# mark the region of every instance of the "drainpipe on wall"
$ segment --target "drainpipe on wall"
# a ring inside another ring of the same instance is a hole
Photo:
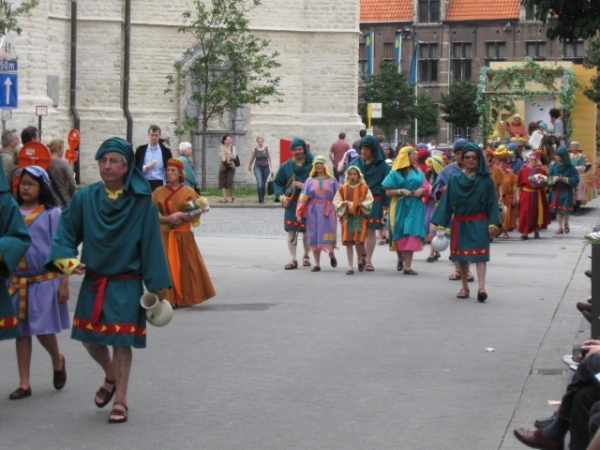
[[[124,64],[123,87],[123,111],[127,121],[127,133],[126,137],[128,142],[132,143],[133,125],[133,119],[129,107],[129,95],[130,73],[130,58],[131,36],[131,0],[125,0],[125,11],[124,34]]]
[[[75,129],[80,130],[81,119],[76,104],[76,77],[77,35],[77,0],[71,0],[71,42],[70,75],[70,110],[73,116]],[[80,164],[81,154],[74,163],[75,180],[77,184],[80,184]],[[76,149],[71,149],[79,151],[79,145]]]

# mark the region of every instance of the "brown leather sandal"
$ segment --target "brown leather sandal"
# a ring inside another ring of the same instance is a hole
[[[297,261],[293,261],[289,263],[283,268],[286,270],[290,270],[297,269],[298,267],[298,263]]]
[[[109,423],[123,423],[127,422],[128,414],[128,407],[124,403],[115,401],[113,405],[113,408],[110,413],[109,418]],[[113,419],[112,416],[122,416],[118,419]],[[124,409],[116,408],[116,406],[120,406]]]
[[[105,378],[105,383],[114,385],[111,391],[109,391],[102,386],[96,393],[96,397],[100,398],[104,401],[98,402],[95,398],[94,402],[98,408],[102,408],[106,406],[112,399],[116,389],[115,381]]]
[[[462,288],[457,295],[457,299],[458,298],[462,299],[469,298],[470,294],[470,291],[466,289]]]

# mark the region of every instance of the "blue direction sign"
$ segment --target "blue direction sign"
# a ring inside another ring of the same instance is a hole
[[[18,78],[16,73],[0,73],[0,109],[16,109],[18,105]]]

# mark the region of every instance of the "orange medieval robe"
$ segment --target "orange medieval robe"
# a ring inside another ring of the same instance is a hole
[[[185,222],[180,225],[174,226],[170,229],[161,223],[162,240],[169,264],[173,284],[173,288],[167,292],[167,300],[173,305],[180,307],[191,306],[207,300],[216,295],[211,279],[197,245],[189,222]],[[182,212],[187,204],[196,200],[200,196],[192,189],[182,184],[175,189],[167,185],[158,188],[153,192],[152,197],[161,216],[167,216],[176,212]]]

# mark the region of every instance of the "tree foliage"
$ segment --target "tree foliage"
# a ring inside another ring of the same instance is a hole
[[[0,35],[4,35],[8,32],[13,31],[20,35],[22,30],[19,26],[17,19],[17,16],[27,13],[33,8],[38,5],[40,0],[25,0],[17,7],[13,9],[12,4],[4,0],[0,0]]]
[[[600,37],[595,37],[589,41],[589,47],[585,55],[583,62],[584,67],[589,69],[594,68],[600,68]],[[600,76],[597,75],[591,78],[591,86],[585,87],[583,89],[584,95],[594,102],[600,105]]]
[[[368,78],[364,77],[365,85],[363,96],[365,103],[360,105],[359,110],[364,122],[367,123],[366,109],[365,104],[368,103],[382,103],[382,119],[373,119],[373,124],[381,128],[388,135],[395,127],[403,127],[411,123],[413,118],[414,92],[413,88],[408,85],[406,72],[398,72],[397,65],[389,61],[382,61],[379,73]]]
[[[269,41],[259,38],[250,32],[247,13],[261,4],[259,0],[193,0],[194,10],[187,10],[182,14],[183,23],[177,31],[190,35],[196,42],[184,52],[185,63],[175,63],[175,75],[167,76],[168,86],[165,93],[175,91],[190,103],[199,106],[199,117],[172,121],[176,127],[175,134],[180,136],[196,126],[202,130],[202,190],[206,189],[206,137],[209,121],[213,118],[245,106],[267,104],[272,97],[280,102],[281,95],[277,89],[281,79],[270,72],[281,65],[277,62],[278,52],[268,53]]]
[[[587,39],[595,36],[600,29],[600,0],[522,0],[521,3],[527,8],[532,8],[535,12],[535,18],[550,25],[547,31],[547,37],[553,40],[558,39],[562,41],[575,41],[581,39]]]
[[[459,128],[472,128],[477,126],[479,122],[479,115],[476,102],[477,96],[477,85],[471,80],[462,79],[464,80],[454,80],[451,84],[447,95],[442,93],[441,96],[440,108],[444,114],[441,116],[443,120],[454,125]]]
[[[428,95],[420,92],[417,97],[417,104],[414,108],[414,116],[418,122],[418,130],[417,128],[418,138],[421,139],[430,136],[436,136],[439,130],[438,123],[438,108],[431,97]],[[411,134],[414,138],[414,129],[412,129]]]

